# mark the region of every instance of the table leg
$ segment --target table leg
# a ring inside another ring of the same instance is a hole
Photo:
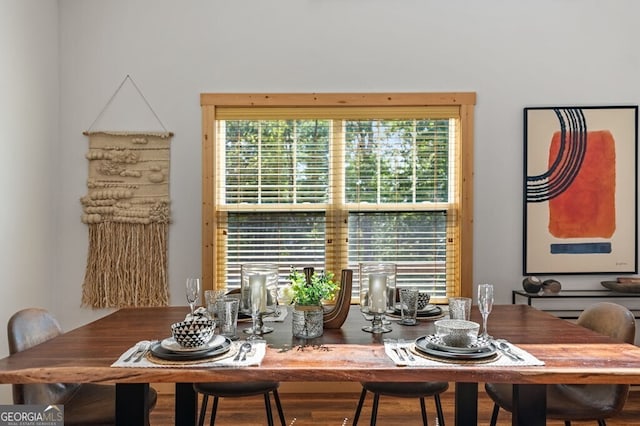
[[[478,387],[478,383],[461,383],[457,382],[455,385],[455,415],[454,420],[456,426],[471,425],[477,425]]]
[[[541,426],[546,424],[546,385],[513,385],[513,402],[512,425],[529,426]]]
[[[116,426],[123,426],[149,425],[149,414],[147,409],[149,396],[149,383],[128,383],[126,384],[116,384]]]
[[[196,424],[197,406],[197,399],[196,392],[194,391],[192,383],[176,383],[175,388],[175,425],[189,425]]]

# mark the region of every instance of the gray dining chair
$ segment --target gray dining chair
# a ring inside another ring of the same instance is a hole
[[[573,421],[595,421],[602,426],[606,425],[605,419],[613,417],[622,411],[629,392],[629,385],[607,384],[590,384],[586,385],[566,384],[547,385],[547,409],[546,414],[549,419],[563,420],[567,426]],[[614,340],[633,344],[635,337],[635,319],[633,315],[626,307],[608,302],[600,302],[589,307],[582,312],[576,323],[581,326],[610,337]],[[486,392],[494,402],[494,406],[490,426],[496,426],[500,407],[513,413],[512,384],[486,383],[485,388]]]
[[[64,405],[64,425],[115,425],[115,385],[109,385],[86,383],[52,383],[50,384],[12,384],[13,400],[15,404],[39,405],[59,404]],[[40,308],[27,308],[17,312],[9,319],[7,329],[10,354],[18,353],[54,338],[63,332],[59,322],[47,311]],[[157,392],[150,387],[147,410],[151,411],[155,407],[157,400]]]
[[[438,425],[445,426],[445,421],[440,398],[440,394],[446,391],[449,386],[449,382],[362,382],[362,390],[357,408],[354,416],[353,425],[356,426],[358,422],[364,401],[368,391],[374,394],[370,426],[376,425],[379,400],[381,395],[403,398],[419,398],[420,402],[423,425],[428,426],[426,410],[425,397],[433,396],[435,403],[437,413]]]

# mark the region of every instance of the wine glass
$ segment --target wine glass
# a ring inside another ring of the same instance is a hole
[[[478,287],[478,303],[480,312],[482,316],[483,322],[483,329],[482,333],[480,337],[486,340],[491,339],[491,337],[487,331],[487,320],[492,308],[494,301],[494,293],[492,284],[480,284]]]
[[[191,315],[193,317],[195,305],[199,297],[200,291],[200,278],[187,278],[186,283],[186,299],[190,307]]]
[[[264,277],[258,277],[257,282],[250,278],[251,283],[250,306],[252,321],[251,335],[246,340],[254,340],[259,339],[259,334],[262,327],[261,318],[262,308],[265,301],[266,295],[263,290],[266,290]]]

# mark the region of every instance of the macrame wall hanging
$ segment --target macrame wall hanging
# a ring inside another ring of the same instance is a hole
[[[163,306],[168,304],[167,261],[168,241],[168,228],[170,220],[169,176],[171,132],[159,132],[91,131],[83,132],[89,139],[89,149],[86,155],[89,165],[87,192],[81,199],[83,210],[82,221],[89,226],[89,243],[87,263],[82,292],[82,305],[94,308],[141,306]],[[131,78],[127,76],[107,105],[108,106],[126,81],[130,81],[153,113],[148,103]]]

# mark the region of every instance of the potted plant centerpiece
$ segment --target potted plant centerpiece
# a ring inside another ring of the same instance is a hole
[[[321,336],[323,333],[323,313],[322,302],[331,300],[339,289],[339,285],[333,280],[334,274],[328,271],[314,272],[306,276],[292,266],[289,276],[289,284],[282,289],[281,298],[283,303],[293,305],[292,330],[294,336],[304,338],[312,338]]]

